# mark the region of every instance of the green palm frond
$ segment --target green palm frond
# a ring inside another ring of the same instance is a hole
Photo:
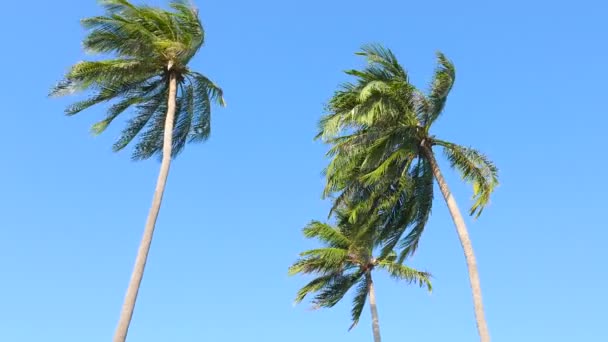
[[[395,204],[385,215],[379,238],[379,242],[382,247],[382,257],[393,252],[393,251],[400,243],[403,244],[402,240],[403,236],[412,225],[412,223],[416,214],[415,206],[412,199],[405,200],[400,200],[399,204]],[[406,241],[414,231],[413,228],[406,237]],[[401,256],[406,254],[402,251]]]
[[[289,274],[294,275],[300,273],[306,274],[315,273],[321,273],[325,274],[330,273],[334,273],[347,267],[349,262],[349,253],[347,249],[333,248],[322,248],[305,251],[301,253],[299,258],[289,269]]]
[[[120,138],[113,144],[113,151],[117,152],[125,148],[137,136],[154,116],[159,117],[164,117],[166,115],[167,105],[166,99],[168,96],[169,90],[167,86],[164,86],[161,94],[150,98],[145,102],[137,105],[136,108],[137,115],[129,120],[126,127],[122,132]],[[165,125],[157,119],[153,121]]]
[[[435,144],[443,147],[444,152],[452,167],[459,171],[463,179],[473,185],[473,204],[470,210],[470,215],[478,217],[489,203],[491,194],[498,185],[498,169],[489,158],[480,152],[474,149],[439,140],[434,140]]]
[[[221,106],[225,106],[226,104],[223,95],[223,90],[217,85],[212,81],[203,75],[197,72],[189,72],[188,76],[192,77],[194,81],[196,93],[200,95],[201,94],[206,93],[209,99],[208,101],[209,106],[212,101]]]
[[[379,44],[367,44],[362,47],[360,52],[356,53],[358,55],[365,56],[367,59],[370,65],[374,66],[377,64],[381,66],[381,69],[383,69],[390,73],[393,76],[402,78],[403,80],[407,80],[407,74],[398,61],[396,57],[391,50],[386,48]]]
[[[366,303],[369,292],[369,277],[361,277],[356,289],[355,295],[353,299],[353,305],[351,311],[351,315],[352,323],[350,327],[349,326],[349,331],[353,329],[358,323],[361,315]]]
[[[401,250],[401,254],[398,261],[401,263],[408,257],[414,254],[418,247],[419,242],[427,222],[431,214],[434,195],[434,190],[433,186],[434,182],[433,174],[429,162],[425,159],[419,158],[416,166],[412,171],[412,176],[414,187],[411,201],[404,206],[414,208],[415,214],[410,223],[411,227],[410,231],[403,239],[400,244]]]
[[[402,280],[411,283],[417,284],[421,287],[426,287],[430,293],[432,290],[432,285],[430,280],[431,274],[427,272],[419,271],[399,263],[388,261],[390,260],[385,260],[378,263],[378,267],[385,270],[394,278],[398,280]]]
[[[341,248],[326,247],[322,248],[308,250],[299,254],[302,258],[318,259],[322,259],[326,262],[340,266],[343,262],[347,261],[349,255],[347,249]]]
[[[335,281],[334,278],[342,276],[338,273],[332,273],[322,276],[318,277],[314,279],[299,290],[294,301],[296,305],[297,304],[301,303],[309,294],[317,292],[326,287],[333,281]]]
[[[304,236],[307,238],[316,238],[328,246],[346,249],[352,244],[351,240],[341,232],[330,225],[319,221],[311,221],[303,230]]]
[[[428,105],[427,110],[424,116],[423,124],[428,130],[432,124],[439,117],[443,110],[449,93],[452,88],[455,81],[455,68],[452,62],[442,53],[438,51],[437,56],[437,63],[438,63],[428,96]]]
[[[73,115],[101,103],[112,102],[105,118],[94,125],[91,132],[99,135],[122,113],[134,112],[122,134],[113,147],[114,151],[122,150],[134,140],[138,140],[133,152],[133,160],[145,159],[162,154],[164,123],[167,108],[169,75],[173,74],[178,82],[176,121],[173,130],[173,156],[178,155],[188,142],[201,142],[209,138],[212,101],[221,106],[225,105],[221,88],[200,73],[190,70],[187,65],[204,43],[205,33],[198,16],[198,11],[184,1],[174,0],[170,2],[170,11],[148,6],[136,6],[126,0],[102,0],[101,4],[106,11],[104,15],[83,19],[82,26],[88,31],[83,43],[85,50],[92,53],[112,56],[108,59],[99,61],[83,61],[72,66],[61,81],[50,92],[50,96],[62,96],[84,91],[92,92],[90,98],[74,103],[66,109],[66,114]]]
[[[111,106],[108,111],[107,115],[105,119],[93,125],[91,130],[94,135],[102,133],[111,123],[117,117],[132,106],[142,104],[153,101],[160,100],[159,95],[162,94],[168,94],[167,84],[163,78],[159,77],[159,78],[140,84],[136,87],[132,87],[122,98],[119,102]]]
[[[111,106],[105,119],[98,122],[94,124],[91,128],[91,132],[95,135],[99,135],[110,125],[112,121],[130,107],[137,104],[141,103],[144,99],[136,97],[137,98],[126,98],[115,104]]]
[[[395,251],[391,251],[381,256],[376,260],[379,262],[383,262],[394,263],[398,259],[398,255]]]
[[[179,104],[177,114],[175,120],[176,120],[172,142],[173,143],[172,150],[172,155],[176,156],[181,153],[187,142],[192,131],[192,121],[195,116],[194,99],[194,90],[192,86],[188,84],[189,85],[182,85],[183,90],[181,98],[179,100]],[[161,154],[159,150],[159,156]],[[208,136],[208,131],[206,133]]]
[[[132,155],[132,160],[144,160],[156,156],[160,157],[162,153],[166,113],[168,106],[166,105],[160,105],[154,113],[154,115],[151,120],[149,120],[146,126],[134,148]],[[178,97],[176,104],[176,113],[181,112],[181,97]]]
[[[330,308],[336,305],[346,294],[363,276],[362,272],[358,271],[350,274],[342,275],[338,277],[333,277],[331,281],[319,291],[312,301],[314,308]]]

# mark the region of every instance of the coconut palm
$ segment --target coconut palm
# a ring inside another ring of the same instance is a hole
[[[351,288],[355,287],[355,295],[353,299],[351,330],[358,322],[368,297],[371,312],[374,341],[380,342],[381,340],[374,284],[372,278],[372,272],[379,269],[388,272],[393,278],[425,286],[431,291],[430,274],[416,270],[395,261],[397,257],[396,253],[387,253],[375,258],[373,254],[375,242],[369,229],[363,229],[341,219],[337,227],[314,220],[303,229],[305,237],[318,239],[324,247],[306,251],[300,254],[300,258],[289,269],[289,275],[302,274],[317,274],[316,278],[299,290],[296,297],[296,303],[302,302],[308,294],[317,293],[312,300],[314,308],[330,308],[337,304]]]
[[[120,137],[113,146],[113,151],[119,151],[137,139],[132,159],[141,160],[156,156],[161,157],[161,166],[153,199],[114,339],[115,342],[125,341],[143,274],[170,167],[171,159],[183,150],[187,142],[201,142],[208,139],[210,132],[210,117],[212,101],[224,106],[222,90],[205,76],[189,68],[188,64],[204,42],[204,31],[196,10],[182,1],[173,0],[170,4],[171,10],[133,5],[126,0],[102,0],[101,4],[106,11],[104,15],[81,20],[88,32],[83,44],[86,50],[109,58],[104,60],[79,62],[71,67],[63,79],[51,90],[51,95],[59,96],[87,90],[93,93],[89,98],[75,103],[66,109],[66,115],[74,115],[97,104],[111,102],[105,118],[92,126],[93,134],[100,134],[120,115],[129,111],[133,113]]]
[[[457,170],[465,180],[473,185],[473,204],[469,213],[477,218],[489,202],[491,194],[498,183],[497,168],[488,158],[477,150],[440,139],[431,133],[431,128],[442,113],[455,79],[455,67],[442,53],[437,53],[438,65],[429,91],[426,95],[410,83],[406,72],[391,51],[378,45],[367,45],[358,54],[366,57],[368,65],[361,70],[346,71],[357,81],[344,84],[334,95],[328,106],[328,114],[321,119],[319,137],[332,146],[328,154],[332,159],[326,170],[327,183],[324,196],[336,195],[335,206],[348,202],[354,202],[350,220],[365,216],[381,222],[381,234],[387,250],[399,247],[401,260],[415,251],[431,211],[433,196],[433,178],[437,181],[453,220],[465,255],[472,291],[478,330],[482,342],[488,342],[490,338],[483,309],[481,289],[475,256],[464,219],[436,161],[435,149],[442,149],[452,168]]]

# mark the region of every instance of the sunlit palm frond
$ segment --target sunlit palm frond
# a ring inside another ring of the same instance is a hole
[[[478,217],[489,203],[491,194],[498,185],[498,169],[490,159],[480,152],[474,149],[439,140],[434,140],[435,144],[443,147],[444,152],[452,167],[459,171],[463,179],[473,185],[473,204],[470,210],[470,215]]]
[[[455,68],[452,62],[442,53],[438,51],[437,56],[437,63],[438,63],[427,99],[428,106],[425,114],[424,115],[423,125],[426,127],[427,131],[443,111],[449,93],[452,88],[455,81]]]
[[[356,289],[351,311],[351,315],[352,323],[348,330],[352,330],[358,323],[366,303],[369,292],[369,277],[361,277]]]
[[[378,267],[385,270],[394,278],[398,280],[402,280],[411,283],[417,284],[421,287],[427,287],[428,291],[432,291],[432,285],[430,280],[431,274],[427,272],[419,271],[417,270],[399,263],[384,260],[379,263]]]
[[[317,221],[311,221],[303,230],[304,236],[307,238],[315,238],[319,240],[328,246],[333,247],[347,249],[350,245],[353,242],[339,230],[335,228],[328,224]]]

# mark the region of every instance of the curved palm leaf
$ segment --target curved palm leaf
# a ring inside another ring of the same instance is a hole
[[[351,312],[351,316],[352,322],[351,326],[349,327],[349,331],[353,329],[358,323],[361,315],[366,303],[369,292],[369,277],[362,277],[358,284],[353,300],[353,304]]]
[[[387,260],[379,263],[377,267],[384,269],[394,278],[398,280],[403,280],[409,283],[416,283],[421,287],[426,286],[429,291],[432,291],[432,286],[430,281],[431,273],[419,271],[401,264],[400,263],[392,262]]]
[[[470,210],[470,215],[478,217],[490,200],[490,196],[498,184],[498,169],[488,157],[476,150],[440,140],[434,139],[434,144],[444,147],[444,152],[452,167],[458,170],[465,181],[472,183],[473,187],[473,205]]]
[[[443,111],[449,93],[452,88],[455,81],[455,68],[452,62],[441,52],[437,52],[437,61],[438,65],[436,69],[432,84],[427,99],[428,106],[424,112],[423,115],[422,125],[428,130]]]

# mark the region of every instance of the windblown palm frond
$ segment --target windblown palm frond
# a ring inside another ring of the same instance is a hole
[[[473,186],[473,199],[474,203],[470,210],[470,215],[478,217],[490,200],[490,196],[498,184],[498,169],[490,159],[480,152],[472,148],[460,146],[455,144],[436,139],[432,141],[436,145],[443,147],[444,152],[452,167],[459,171],[465,181],[470,182]]]
[[[428,105],[422,113],[422,125],[428,130],[442,112],[445,106],[449,92],[450,92],[455,81],[455,69],[453,64],[443,53],[439,52],[437,54],[437,66],[435,73],[426,102]]]
[[[426,287],[430,291],[432,290],[432,286],[430,280],[431,275],[427,272],[419,271],[398,263],[386,261],[383,261],[378,264],[378,267],[384,269],[394,278],[398,280],[403,280],[409,283],[413,283],[417,284],[421,287]]]

